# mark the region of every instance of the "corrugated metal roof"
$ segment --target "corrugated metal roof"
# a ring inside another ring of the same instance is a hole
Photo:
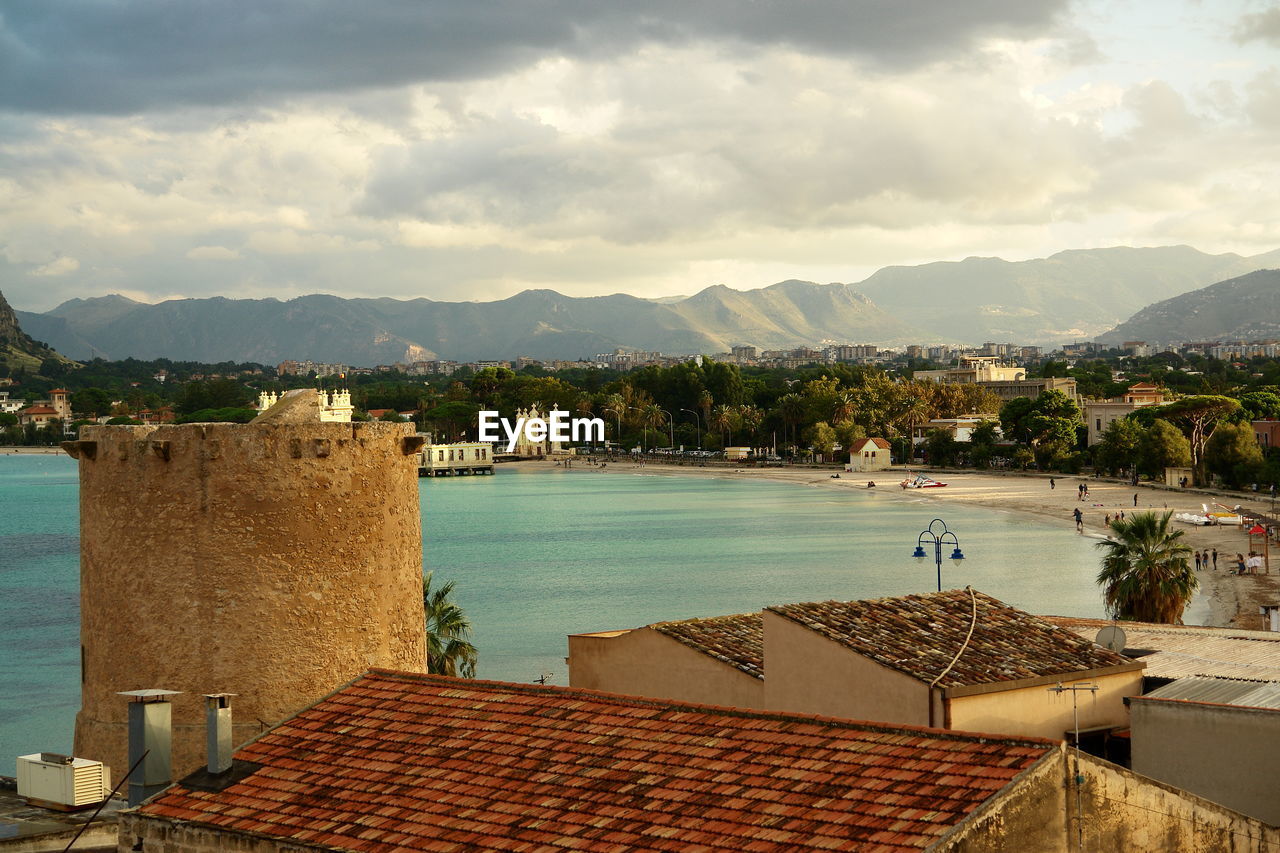
[[[1180,679],[1163,686],[1140,698],[1146,699],[1173,700],[1280,710],[1280,683],[1247,680],[1204,677],[1190,677]]]
[[[1100,628],[1117,624],[1126,632],[1128,649],[1152,649],[1156,652],[1138,658],[1146,664],[1146,677],[1178,679],[1194,676],[1207,676],[1280,682],[1280,634],[1272,632],[1143,623],[1047,616],[1042,618],[1092,641]]]

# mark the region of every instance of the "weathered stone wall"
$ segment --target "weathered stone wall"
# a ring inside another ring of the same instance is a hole
[[[309,845],[289,843],[245,834],[225,832],[212,828],[125,813],[120,818],[117,850],[121,853],[132,853],[137,850],[143,853],[297,853],[326,849]]]
[[[90,426],[67,449],[80,459],[82,703],[76,726],[75,754],[108,762],[117,777],[127,769],[127,707],[118,691],[150,687],[184,691],[174,702],[174,770],[180,776],[204,763],[202,693],[232,692],[237,745],[374,666],[422,671],[425,657],[421,578],[421,536],[415,458],[418,443],[409,424],[268,423],[200,424],[158,427]]]

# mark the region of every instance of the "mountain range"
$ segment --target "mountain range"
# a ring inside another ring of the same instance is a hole
[[[718,353],[740,343],[774,350],[827,341],[882,344],[1002,341],[1045,344],[1094,338],[1148,305],[1280,263],[1280,251],[1246,258],[1236,254],[1210,255],[1185,246],[1064,251],[1047,258],[1016,262],[988,258],[884,268],[858,284],[788,281],[746,292],[715,284],[691,296],[647,299],[621,294],[598,297],[569,297],[550,290],[531,290],[494,302],[453,302],[311,295],[288,300],[207,298],[144,304],[117,295],[70,300],[45,313],[17,312],[24,329],[73,358],[158,358],[205,361],[246,360],[273,363],[289,358],[363,365],[441,358],[462,361],[527,357],[572,359],[620,348],[677,353]]]
[[[1101,342],[1112,343],[1140,340],[1150,342],[1280,339],[1280,270],[1270,269],[1254,272],[1155,303],[1139,311],[1128,320],[1098,338]]]
[[[62,361],[62,357],[45,344],[35,340],[20,327],[16,313],[0,292],[0,364],[12,370],[22,369],[32,373],[38,373],[44,361],[51,358]]]

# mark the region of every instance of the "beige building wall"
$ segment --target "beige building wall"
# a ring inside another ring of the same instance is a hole
[[[117,692],[153,687],[184,692],[173,701],[174,772],[181,776],[204,762],[203,693],[233,692],[234,740],[238,745],[373,666],[423,671],[425,651],[421,581],[421,538],[416,456],[419,443],[408,424],[319,423],[195,424],[159,427],[85,426],[80,441],[65,445],[80,461],[82,704],[76,723],[75,754],[107,762],[117,777],[126,770],[127,706]]]
[[[763,708],[763,681],[713,658],[651,628],[646,627],[633,630],[569,635],[569,678],[571,686],[625,694],[744,708]]]
[[[980,732],[992,732],[1059,739],[1073,727],[1072,693],[1052,693],[1048,689],[1059,683],[1059,679],[1047,678],[1022,687],[961,695],[956,695],[976,688],[958,688],[947,691],[948,728]],[[1141,694],[1143,671],[1139,668],[1131,671],[1061,682],[1063,686],[1097,684],[1100,689],[1095,693],[1076,693],[1080,729],[1102,726],[1125,726],[1130,722],[1123,699]],[[989,688],[993,685],[977,685],[976,689]]]
[[[763,612],[765,660],[764,708],[823,715],[852,719],[930,726],[929,691],[926,685],[911,677],[874,662],[787,618],[767,610]],[[943,725],[940,695],[934,707],[934,725]]]
[[[1132,730],[1132,766],[1134,771],[1222,804],[1273,825],[1280,825],[1280,711],[1162,700],[1137,700],[1131,702]]]
[[[1189,851],[1200,853],[1267,853],[1280,844],[1280,829],[1089,755],[1081,755],[1078,767],[1085,780],[1080,789],[1080,810],[1076,811],[1075,755],[1064,745],[1043,761],[1023,772],[1012,784],[942,838],[934,849],[951,853],[1058,853],[1081,850],[1093,853],[1167,853]]]

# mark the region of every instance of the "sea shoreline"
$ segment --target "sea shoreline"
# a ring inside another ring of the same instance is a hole
[[[1017,472],[951,472],[937,477],[949,484],[944,488],[903,490],[899,485],[907,470],[903,468],[867,473],[851,473],[829,469],[700,467],[649,462],[639,465],[628,460],[609,463],[605,470],[616,473],[762,479],[823,488],[874,491],[878,499],[927,500],[941,507],[954,503],[1028,515],[1073,526],[1073,509],[1080,508],[1084,515],[1084,535],[1100,537],[1106,534],[1105,515],[1146,510],[1199,511],[1203,502],[1212,505],[1216,497],[1191,490],[1186,492],[1145,485],[1134,487],[1122,482],[1067,476],[1048,475]],[[1185,623],[1259,630],[1265,628],[1259,605],[1280,603],[1280,552],[1273,551],[1272,574],[1237,576],[1227,573],[1236,553],[1249,552],[1249,537],[1237,527],[1175,525],[1188,545],[1197,550],[1218,549],[1218,569],[1198,572],[1200,587],[1184,615]],[[1232,504],[1260,512],[1268,510],[1270,501],[1230,499]],[[602,470],[574,457],[570,470],[587,473]],[[1090,497],[1079,500],[1078,484],[1087,484]],[[548,460],[534,465],[551,469],[558,463]]]

